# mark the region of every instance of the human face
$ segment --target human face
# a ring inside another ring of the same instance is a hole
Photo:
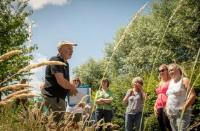
[[[70,45],[64,45],[60,50],[60,55],[61,53],[62,57],[65,57],[63,58],[67,60],[70,59],[73,53],[73,47]]]
[[[106,81],[102,81],[102,85],[103,89],[107,89],[108,87],[108,82]]]
[[[162,77],[168,74],[168,69],[165,67],[160,67],[158,71],[161,77]]]
[[[73,82],[74,85],[79,86],[81,84],[79,79],[74,79]]]
[[[169,70],[168,71],[171,78],[175,78],[177,74],[178,71],[176,67],[172,65],[173,66],[169,66]]]
[[[143,83],[141,81],[137,80],[134,82],[134,87],[139,89],[142,88]]]

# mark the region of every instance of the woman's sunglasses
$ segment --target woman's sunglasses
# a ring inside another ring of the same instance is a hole
[[[163,72],[168,69],[162,69],[157,71],[160,73]]]

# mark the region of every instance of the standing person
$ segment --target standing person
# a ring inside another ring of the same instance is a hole
[[[113,116],[112,107],[111,102],[112,104],[113,97],[112,93],[109,89],[109,81],[108,79],[104,79],[101,81],[101,85],[100,90],[97,91],[95,99],[96,101],[96,113],[95,111],[96,118],[96,122],[97,122],[102,119],[104,119],[105,124],[106,123],[111,122]],[[109,127],[105,130],[110,131],[111,129]],[[100,131],[102,130],[102,127],[101,127],[97,130]]]
[[[140,130],[140,124],[142,120],[141,121],[144,99],[146,99],[147,95],[146,94],[143,90],[143,82],[142,78],[138,77],[134,77],[132,81],[132,89],[129,89],[126,94],[126,95],[123,100],[124,103],[127,104],[126,112],[125,117],[125,131],[132,131],[133,129],[133,128],[137,131],[142,131],[143,129],[143,123],[142,121],[141,128]]]
[[[157,98],[155,103],[154,106],[154,111],[155,115],[157,118],[161,131],[167,131],[168,128],[168,131],[171,131],[171,128],[169,120],[165,112],[164,111],[165,105],[166,107],[167,97],[166,92],[167,92],[169,84],[170,78],[169,74],[168,73],[168,69],[167,65],[163,64],[159,67],[159,74],[160,80],[157,88],[156,89]]]
[[[66,66],[56,65],[49,65],[46,67],[45,74],[45,82],[44,86],[41,91],[45,101],[45,105],[49,108],[49,110],[53,112],[53,120],[58,123],[62,118],[63,120],[64,113],[66,110],[66,106],[65,97],[69,95],[69,93],[76,95],[77,91],[75,86],[74,85],[70,83],[69,70],[69,65],[67,61],[71,58],[73,51],[73,46],[75,46],[77,45],[67,41],[62,41],[58,43],[58,55],[51,58],[50,57],[50,61],[58,61],[66,63]]]
[[[169,74],[171,78],[167,92],[168,100],[167,99],[166,110],[167,114],[170,121],[171,127],[173,131],[186,131],[188,126],[189,126],[191,118],[191,107],[195,100],[196,96],[195,92],[194,91],[191,87],[190,84],[190,80],[186,77],[184,75],[179,65],[175,64],[170,64],[168,70],[169,68]],[[183,116],[182,114],[183,111]]]

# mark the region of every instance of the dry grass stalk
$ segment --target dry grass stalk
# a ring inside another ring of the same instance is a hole
[[[11,85],[3,87],[0,87],[0,92],[8,90],[16,90],[23,89],[29,87],[31,87],[27,84],[14,84],[16,85]]]
[[[0,106],[3,106],[8,104],[9,103],[13,101],[11,100],[8,100],[4,101],[0,101]]]
[[[4,97],[4,100],[7,100],[15,96],[20,94],[27,93],[31,90],[28,89],[23,89],[25,90],[21,90],[8,95],[5,99]]]
[[[22,94],[16,95],[9,99],[8,100],[22,99],[25,98],[34,97],[36,95],[32,93],[28,93],[26,94]]]
[[[32,69],[37,68],[42,66],[51,65],[62,65],[66,66],[66,64],[62,62],[58,61],[45,61],[35,64],[33,64],[29,65],[22,69],[17,72],[18,74],[22,72],[30,71]]]
[[[8,52],[0,56],[0,62],[1,62],[8,59],[13,56],[17,54],[19,54],[23,52],[20,50],[14,50],[9,52]]]
[[[27,93],[29,94],[22,94],[16,95],[12,97],[11,98],[6,100],[0,101],[0,105],[5,105],[15,100],[16,99],[20,99],[32,97],[36,96],[32,93]]]

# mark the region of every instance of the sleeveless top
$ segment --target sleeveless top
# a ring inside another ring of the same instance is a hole
[[[165,83],[161,86],[157,87],[156,90],[157,97],[155,105],[156,105],[156,109],[164,108],[166,104],[167,100],[167,96],[166,93],[168,89],[169,83],[170,82],[167,82]]]
[[[183,84],[182,83],[183,80],[182,79],[175,83],[173,79],[171,81],[170,79],[169,87],[166,94],[167,94],[168,98],[166,106],[166,110],[168,115],[177,115],[181,109],[186,99],[186,95],[187,91]]]

